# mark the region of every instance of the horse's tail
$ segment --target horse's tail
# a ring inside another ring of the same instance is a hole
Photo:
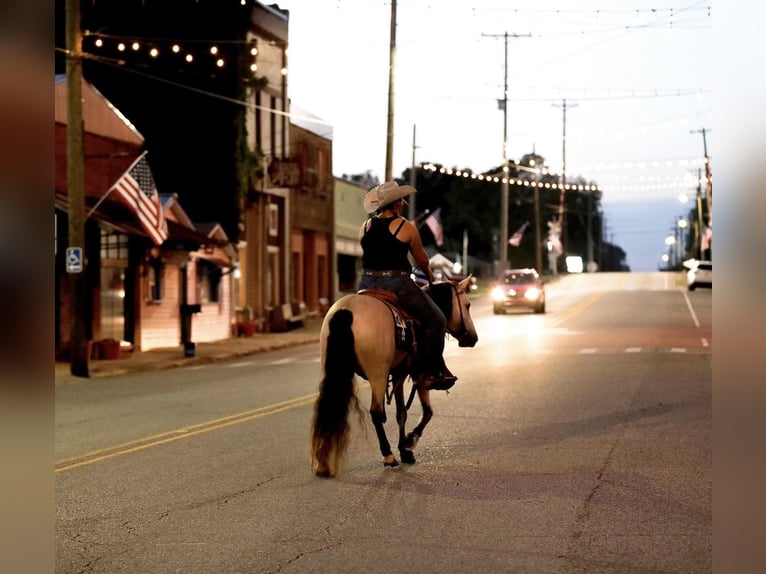
[[[351,327],[353,320],[353,313],[347,309],[338,309],[330,319],[324,361],[324,377],[320,384],[319,395],[315,403],[312,430],[311,454],[313,472],[319,476],[335,476],[346,452],[350,429],[348,422],[349,407],[353,403],[357,411],[361,413],[354,390],[354,379],[356,360],[354,349],[354,337]]]

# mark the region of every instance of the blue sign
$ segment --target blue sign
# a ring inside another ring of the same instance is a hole
[[[66,249],[66,271],[69,273],[79,273],[83,271],[83,262],[82,247],[70,247]]]

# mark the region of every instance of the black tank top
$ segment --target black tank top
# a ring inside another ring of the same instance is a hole
[[[394,217],[389,218],[372,218],[369,229],[363,235],[360,242],[363,249],[362,261],[364,269],[375,270],[395,270],[410,271],[412,267],[408,260],[409,244],[401,241],[389,231],[389,226]],[[397,234],[405,222],[403,218],[395,233]]]

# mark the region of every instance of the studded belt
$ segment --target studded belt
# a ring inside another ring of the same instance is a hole
[[[401,270],[362,270],[362,275],[374,277],[391,277],[406,276],[410,275],[410,272]]]

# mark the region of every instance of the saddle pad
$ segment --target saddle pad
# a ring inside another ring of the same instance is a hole
[[[387,305],[391,311],[394,324],[395,334],[395,342],[396,348],[415,353],[414,321],[408,314],[397,306],[397,297],[395,293],[382,289],[371,288],[358,291],[358,294],[363,295],[371,296],[381,301]]]

